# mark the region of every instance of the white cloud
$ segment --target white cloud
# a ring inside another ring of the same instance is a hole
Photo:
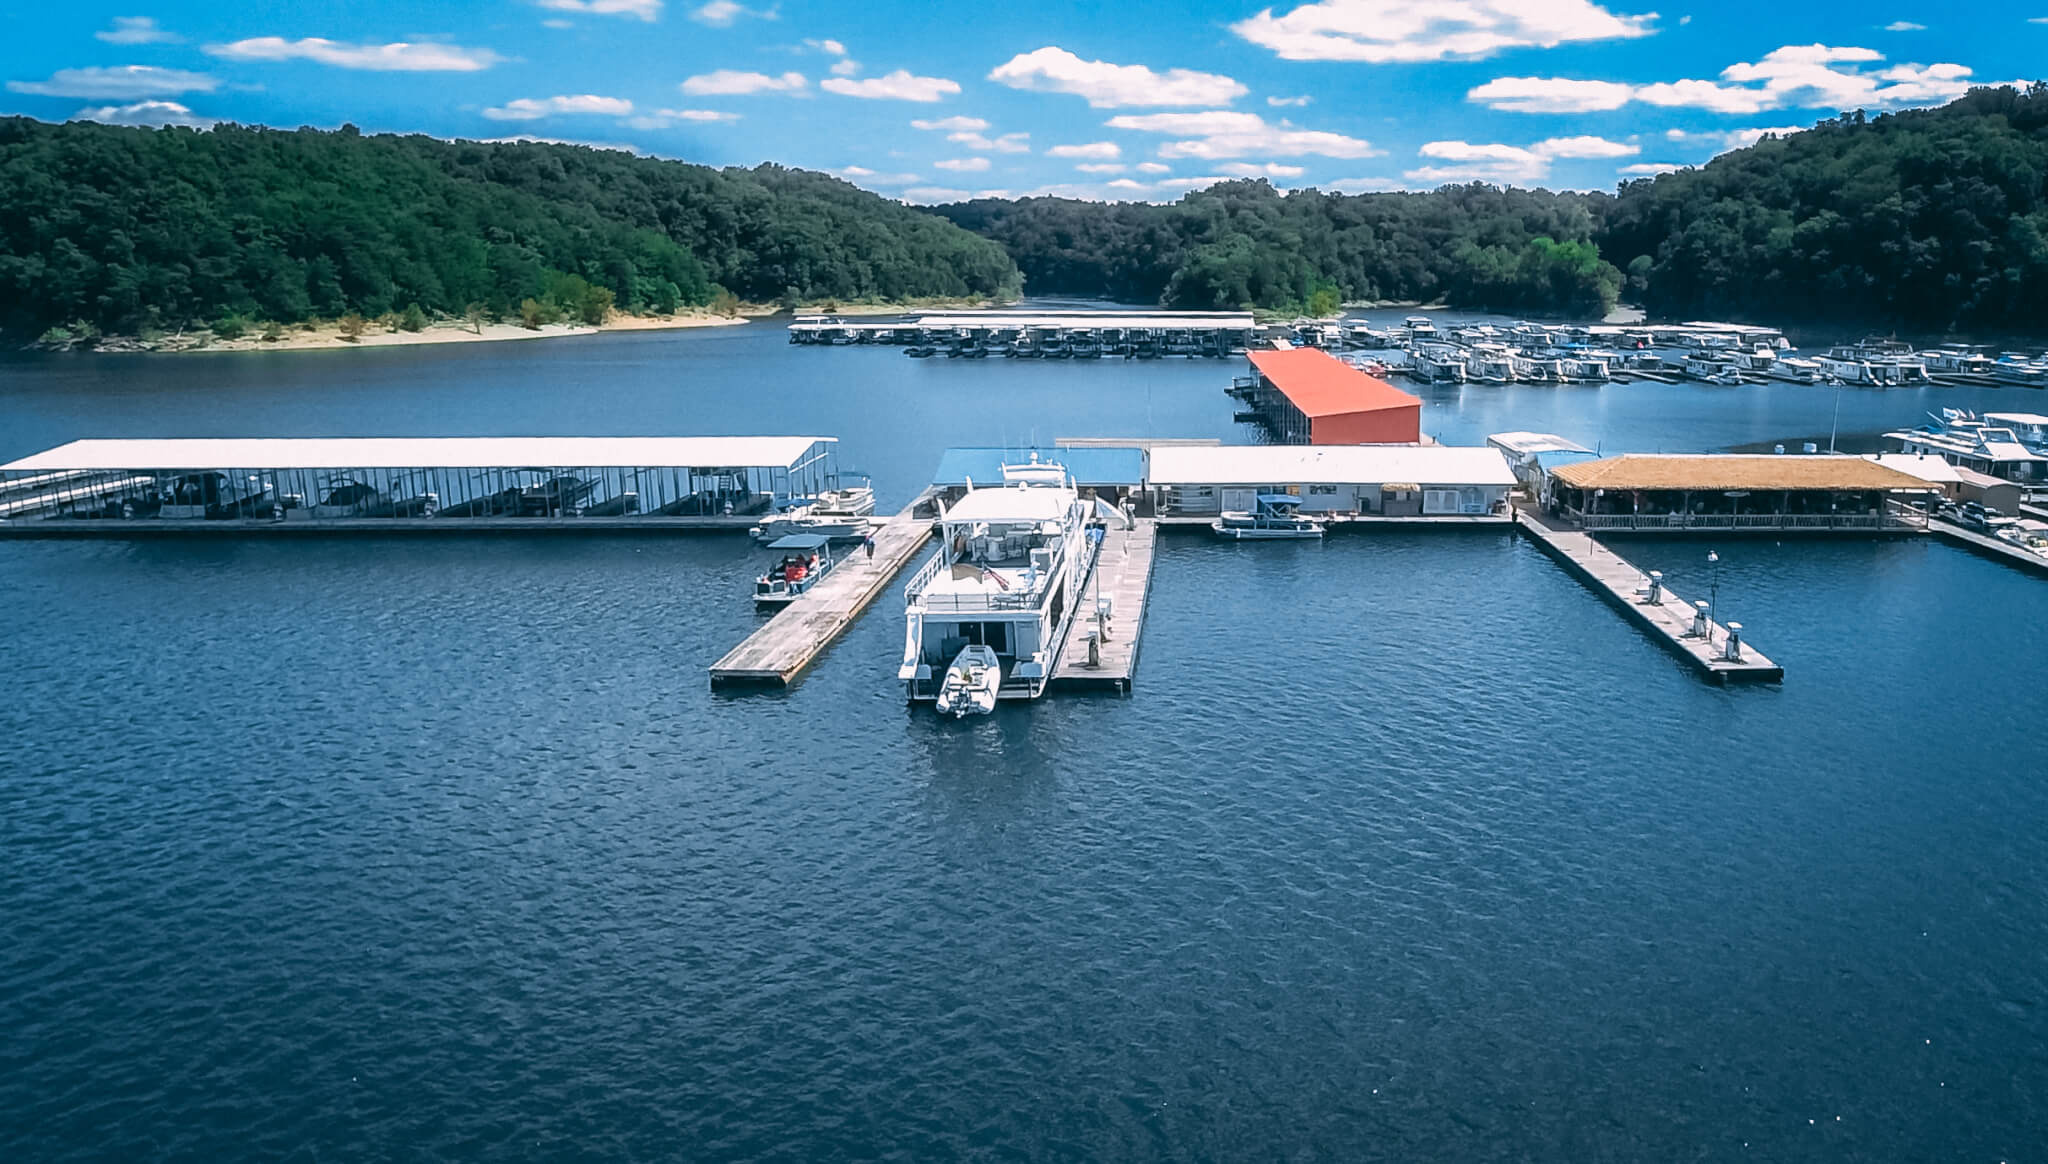
[[[567,30],[575,27],[574,22],[566,19],[556,18],[548,18],[541,21],[543,27],[559,30]]]
[[[1135,167],[1136,171],[1147,173],[1162,174],[1170,172],[1171,166],[1162,163],[1149,161],[1138,163]]]
[[[1882,27],[1884,31],[1893,32],[1901,32],[1924,31],[1927,26],[1910,21],[1902,20],[1896,20]]]
[[[902,191],[902,196],[905,201],[927,204],[968,200],[972,196],[970,191],[952,188],[923,186],[909,188]]]
[[[96,32],[95,37],[103,42],[120,45],[135,45],[157,43],[179,43],[183,39],[161,28],[153,17],[114,17],[113,28]]]
[[[1638,163],[1622,167],[1617,171],[1620,175],[1634,177],[1653,176],[1686,168],[1678,163]]]
[[[1143,190],[1149,189],[1147,184],[1136,180],[1126,178],[1113,180],[1107,184],[1110,189]]]
[[[7,88],[14,92],[46,96],[112,99],[135,98],[191,92],[211,92],[220,86],[217,79],[206,74],[150,66],[123,66],[79,68],[59,70],[43,81],[8,81]]]
[[[1802,131],[1801,126],[1775,126],[1719,131],[1688,131],[1680,129],[1666,130],[1665,139],[1681,145],[1708,146],[1716,154],[1753,145],[1765,135],[1785,136]]]
[[[1020,90],[1064,93],[1083,97],[1097,108],[1140,106],[1223,106],[1249,91],[1246,86],[1226,76],[1173,67],[1162,74],[1142,65],[1122,65],[1086,60],[1062,48],[1051,46],[1016,56],[990,72],[987,79]]]
[[[829,78],[820,82],[820,89],[839,95],[867,99],[902,100],[927,103],[939,101],[946,95],[959,93],[962,89],[957,82],[943,78],[916,76],[905,70],[899,69],[880,77],[857,80],[840,77]]]
[[[965,132],[987,130],[991,125],[985,119],[956,115],[938,119],[915,119],[910,122],[912,127],[921,130],[934,131]]]
[[[1532,151],[1547,157],[1569,159],[1596,159],[1632,156],[1641,153],[1639,146],[1588,135],[1545,139],[1530,147]]]
[[[544,9],[606,15],[622,15],[636,17],[641,20],[650,22],[656,20],[664,6],[663,0],[537,0],[538,6]]]
[[[899,186],[913,184],[920,181],[920,175],[913,173],[879,173],[865,167],[852,165],[831,172],[838,176],[864,186]]]
[[[1102,141],[1092,143],[1060,145],[1049,148],[1046,152],[1048,157],[1065,158],[1079,158],[1112,159],[1121,156],[1121,148],[1114,142]]]
[[[176,102],[156,100],[147,100],[127,105],[86,108],[73,115],[72,120],[91,121],[109,125],[154,127],[161,126],[182,126],[196,128],[205,128],[216,124],[218,119],[198,116],[186,106]]]
[[[1242,177],[1269,177],[1289,178],[1300,177],[1306,172],[1304,167],[1300,166],[1275,163],[1232,163],[1221,167],[1224,173]]]
[[[1095,174],[1110,174],[1123,172],[1126,168],[1125,164],[1109,162],[1111,163],[1079,163],[1074,168],[1079,172]]]
[[[624,117],[634,112],[632,102],[626,99],[585,94],[556,96],[545,98],[521,98],[507,102],[504,106],[487,108],[482,111],[484,117],[495,120],[534,120],[559,115],[598,115]]]
[[[1469,90],[1466,99],[1486,104],[1495,110],[1531,113],[1579,113],[1612,110],[1623,106],[1634,97],[1635,87],[1625,83],[1531,77],[1502,77]]]
[[[1321,189],[1334,193],[1347,194],[1380,193],[1405,191],[1408,186],[1393,179],[1382,177],[1360,177],[1342,179],[1318,184]]]
[[[947,140],[963,145],[970,149],[1006,153],[1029,153],[1028,132],[1017,132],[1005,134],[993,140],[973,131],[962,131],[949,134]]]
[[[1270,8],[1230,27],[1240,36],[1289,60],[1353,61],[1375,63],[1478,59],[1517,47],[1553,47],[1564,43],[1650,36],[1653,15],[1619,16],[1588,0],[1321,0],[1276,16]]]
[[[1110,128],[1171,134],[1185,139],[1164,143],[1157,152],[1163,158],[1229,159],[1252,156],[1288,157],[1314,155],[1341,158],[1364,158],[1381,153],[1364,140],[1324,131],[1301,130],[1286,123],[1274,126],[1256,114],[1224,111],[1113,116],[1106,124]]]
[[[764,9],[750,9],[732,0],[710,0],[690,12],[690,19],[713,27],[728,28],[742,18],[755,18],[769,20],[779,20],[779,11],[775,6]]]
[[[1284,107],[1297,107],[1306,106],[1312,103],[1313,99],[1309,94],[1289,97],[1270,96],[1265,99],[1269,107],[1279,108]]]
[[[727,123],[741,120],[741,115],[733,112],[699,109],[673,109],[663,108],[649,113],[627,118],[623,124],[636,129],[652,130],[672,128],[679,123]]]
[[[807,38],[802,42],[807,46],[833,56],[848,56],[848,51],[842,42],[835,39],[826,38],[820,39]]]
[[[980,172],[989,170],[991,163],[987,157],[976,157],[940,160],[934,163],[935,168],[957,172]]]
[[[1958,63],[1902,64],[1871,72],[1859,68],[1885,59],[1872,49],[1814,44],[1781,46],[1756,61],[1728,65],[1717,80],[1686,79],[1642,85],[1557,78],[1504,77],[1469,90],[1467,97],[1503,111],[1548,113],[1614,110],[1632,101],[1668,108],[1693,108],[1723,114],[1753,114],[1778,108],[1879,108],[1947,102],[1968,92],[1972,70]]]
[[[801,93],[809,84],[801,73],[787,72],[775,77],[762,73],[725,69],[719,69],[710,73],[692,76],[680,83],[679,88],[684,94],[694,96],[746,95],[769,93]]]
[[[504,59],[490,49],[471,49],[451,44],[396,42],[384,44],[354,44],[319,38],[303,38],[292,42],[280,37],[256,37],[230,43],[204,46],[207,54],[228,59],[272,61],[303,59],[341,68],[378,71],[468,72],[486,69]]]
[[[1431,141],[1418,149],[1420,157],[1451,164],[1422,167],[1403,173],[1408,181],[1433,185],[1476,181],[1501,184],[1534,183],[1548,179],[1554,160],[1622,157],[1637,154],[1640,147],[1591,136],[1546,139],[1525,147],[1496,143],[1472,143],[1459,140]]]
[[[858,74],[861,68],[860,62],[850,58],[843,58],[831,64],[829,71],[833,76],[842,77],[849,77]]]

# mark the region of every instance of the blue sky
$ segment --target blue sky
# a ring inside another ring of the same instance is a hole
[[[770,161],[833,172],[889,196],[925,203],[986,194],[1165,200],[1224,177],[1264,175],[1283,188],[1420,189],[1464,179],[1582,190],[1707,159],[1766,130],[1803,126],[1847,108],[1878,110],[1942,103],[1972,85],[2048,76],[2048,3],[1721,3],[1660,7],[1593,0],[1330,0],[1262,6],[1254,0],[978,5],[782,0],[520,0],[255,6],[123,0],[117,7],[47,6],[11,17],[0,55],[0,110],[51,120],[339,126],[479,139],[525,137],[602,144],[720,166]]]

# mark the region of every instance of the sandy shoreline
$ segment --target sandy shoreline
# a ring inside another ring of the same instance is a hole
[[[474,331],[466,321],[434,321],[418,332],[394,331],[373,324],[354,340],[342,336],[337,322],[323,322],[308,328],[297,325],[286,328],[279,339],[264,341],[257,332],[228,341],[200,331],[168,336],[149,344],[134,336],[105,336],[88,350],[110,353],[152,353],[323,350],[531,340],[624,331],[664,330],[740,325],[751,321],[745,316],[733,317],[703,313],[680,313],[671,317],[616,315],[600,327],[578,324],[548,324],[534,330],[515,323],[485,323]]]

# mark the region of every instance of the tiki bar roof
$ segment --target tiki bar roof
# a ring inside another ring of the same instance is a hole
[[[1928,482],[1856,456],[1810,455],[1727,455],[1630,454],[1560,466],[1552,475],[1558,481],[1579,489],[1728,491],[1733,490],[1926,490]]]

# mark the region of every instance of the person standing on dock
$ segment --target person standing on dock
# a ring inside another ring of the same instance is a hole
[[[867,560],[872,561],[875,549],[875,543],[871,532],[863,534],[863,546]]]

